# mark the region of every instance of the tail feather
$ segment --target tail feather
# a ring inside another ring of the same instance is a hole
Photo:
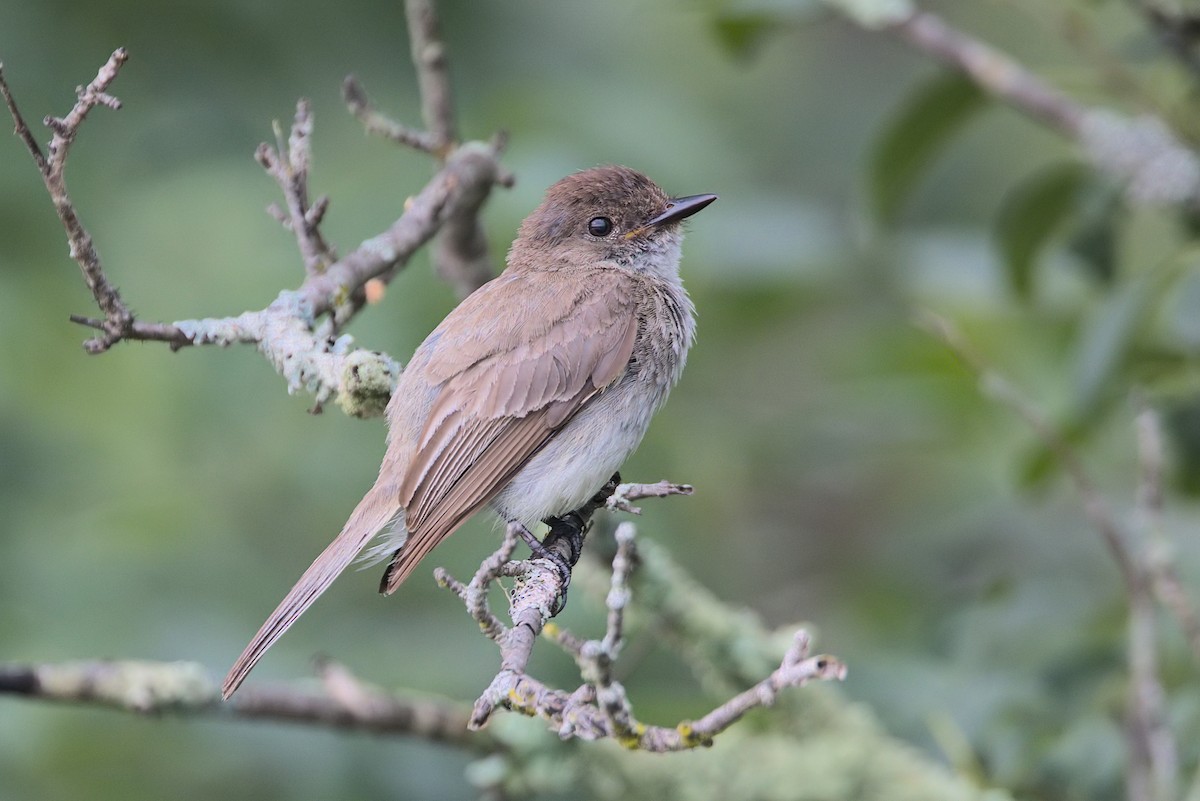
[[[395,519],[400,512],[398,494],[393,486],[382,487],[377,483],[360,502],[348,519],[341,532],[324,550],[309,567],[268,618],[236,661],[224,680],[222,691],[223,698],[228,699],[238,688],[264,654],[351,563],[377,533]]]

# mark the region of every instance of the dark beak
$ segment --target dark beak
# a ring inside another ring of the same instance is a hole
[[[714,194],[701,194],[677,198],[671,200],[665,211],[645,223],[645,227],[659,226],[680,221],[698,212],[716,200],[718,196]]]

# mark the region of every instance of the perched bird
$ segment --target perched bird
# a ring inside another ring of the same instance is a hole
[[[506,270],[459,304],[417,349],[400,378],[387,409],[388,439],[378,479],[352,512],[339,535],[312,563],[242,653],[223,682],[225,699],[235,691],[265,652],[380,533],[384,536],[369,552],[390,559],[380,591],[390,595],[437,544],[486,505],[507,522],[550,521],[580,507],[604,485],[641,442],[651,419],[681,374],[694,333],[694,308],[679,278],[682,233],[680,222],[716,200],[712,194],[672,198],[645,176],[627,167],[606,166],[574,173],[550,187],[538,208],[524,220],[508,254]]]

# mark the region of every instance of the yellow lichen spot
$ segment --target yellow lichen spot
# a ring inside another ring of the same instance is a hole
[[[712,740],[710,737],[702,736],[695,731],[691,722],[684,721],[680,723],[676,726],[676,730],[680,736],[683,744],[685,748],[692,749],[699,747],[706,747],[712,745]]]
[[[339,285],[333,295],[334,306],[342,306],[349,300],[349,288],[344,285]]]
[[[543,626],[543,634],[550,639],[557,639],[560,634],[560,630],[556,623],[548,622]]]
[[[646,725],[637,721],[630,731],[619,733],[615,738],[619,745],[630,750],[639,750],[641,746],[642,740],[647,730]]]
[[[510,710],[523,714],[530,717],[534,717],[537,711],[531,704],[529,699],[518,692],[516,688],[511,688],[507,694]]]

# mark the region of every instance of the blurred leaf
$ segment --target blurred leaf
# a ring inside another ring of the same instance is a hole
[[[713,26],[718,41],[733,57],[747,59],[755,55],[762,42],[773,29],[778,27],[778,22],[768,14],[754,13],[756,14],[723,15],[715,19]]]
[[[1075,365],[1075,406],[1083,416],[1087,416],[1107,391],[1114,377],[1126,366],[1136,335],[1157,307],[1162,294],[1181,266],[1180,259],[1171,259],[1152,270],[1142,273],[1119,287],[1086,323],[1081,333]]]
[[[1080,258],[1094,278],[1104,285],[1111,285],[1117,273],[1118,233],[1118,217],[1123,208],[1121,187],[1113,182],[1101,180],[1093,173],[1091,180],[1087,181],[1078,202],[1078,219],[1068,236],[1067,249]]]
[[[1123,376],[1130,381],[1134,375],[1139,381],[1151,377],[1148,372],[1158,367],[1154,380],[1161,381],[1163,371],[1171,365],[1162,352],[1137,348],[1137,336],[1161,304],[1163,295],[1189,263],[1186,255],[1181,258],[1172,258],[1126,282],[1102,304],[1085,324],[1079,336],[1075,365],[1075,392],[1067,419],[1059,428],[1059,436],[1072,445],[1079,445],[1100,428],[1106,415],[1120,395],[1110,391],[1116,377]],[[1056,472],[1057,460],[1045,445],[1038,443],[1032,452],[1022,460],[1018,481],[1027,488],[1036,487]],[[1186,362],[1176,362],[1179,367],[1186,368]]]
[[[1178,483],[1180,488],[1192,495],[1200,494],[1200,397],[1193,396],[1170,403],[1164,410],[1165,426],[1168,437],[1174,448]]]
[[[1048,479],[1057,474],[1059,465],[1058,458],[1044,443],[1038,440],[1028,454],[1021,457],[1017,481],[1020,486],[1027,490],[1039,490],[1044,488]],[[1096,428],[1103,414],[1094,409],[1092,414],[1083,419],[1070,420],[1059,425],[1057,435],[1068,445],[1077,446],[1088,438]]]
[[[1007,193],[996,220],[994,235],[1004,261],[1010,285],[1019,297],[1026,300],[1030,297],[1033,281],[1033,267],[1039,254],[1054,233],[1073,210],[1089,171],[1082,165],[1077,163],[1064,163],[1042,170],[1020,183]]]
[[[805,18],[824,10],[824,4],[818,0],[743,0],[739,2],[719,3],[713,22],[713,29],[719,43],[733,56],[740,59],[747,59],[756,55],[759,48],[769,35],[784,29],[788,24],[801,21]]]
[[[870,192],[876,218],[886,224],[892,223],[908,195],[923,171],[947,142],[973,115],[986,106],[988,97],[972,82],[956,73],[942,73],[923,84],[909,95],[876,144],[869,168]]]

